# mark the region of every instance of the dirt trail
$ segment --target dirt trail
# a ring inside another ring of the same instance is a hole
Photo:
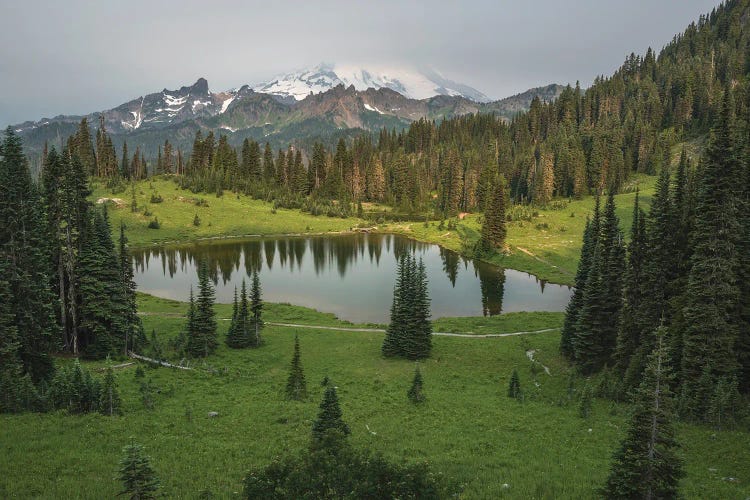
[[[549,261],[542,258],[536,255],[532,252],[525,248],[519,246],[515,246],[516,249],[538,261],[553,268],[558,270],[564,274],[570,276],[574,274],[553,264]]]
[[[315,329],[320,330],[339,331],[372,333],[385,333],[385,329],[373,328],[340,327],[316,325],[287,323],[273,322],[265,322],[266,325],[296,328]],[[491,334],[458,333],[448,332],[433,332],[433,335],[438,336],[473,338],[483,338],[506,337],[531,334],[549,332],[559,330],[559,328],[546,328],[548,329]],[[139,312],[138,314],[142,316],[183,317],[184,315],[177,313],[159,313]],[[229,321],[229,318],[218,318],[222,321]]]

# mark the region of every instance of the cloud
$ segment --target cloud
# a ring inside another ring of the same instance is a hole
[[[363,64],[431,66],[448,78],[475,87],[496,99],[551,82],[588,84],[599,74],[611,74],[631,51],[642,53],[649,45],[658,49],[714,5],[716,0],[636,1],[587,0],[575,3],[547,0],[520,3],[507,0],[461,2],[455,1],[394,1],[366,2],[359,0],[309,2],[235,1],[161,1],[98,2],[50,1],[16,2],[2,10],[0,32],[0,125],[60,114],[82,114],[115,106],[132,98],[166,88],[177,88],[205,76],[214,91],[264,81],[275,74],[325,61]]]

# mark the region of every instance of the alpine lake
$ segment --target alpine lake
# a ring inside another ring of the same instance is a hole
[[[489,316],[518,311],[564,311],[572,293],[571,287],[547,283],[527,273],[501,268],[476,260],[472,260],[434,244],[422,243],[402,236],[386,234],[348,234],[331,236],[276,237],[202,241],[183,245],[151,247],[133,250],[135,278],[139,291],[164,298],[187,301],[191,288],[197,289],[199,263],[205,260],[215,287],[217,302],[230,303],[244,279],[249,287],[253,270],[259,273],[264,301],[289,303],[332,313],[342,319],[357,323],[388,323],[398,260],[404,252],[410,252],[423,261],[427,272],[432,317]]]

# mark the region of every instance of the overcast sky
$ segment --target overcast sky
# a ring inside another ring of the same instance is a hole
[[[158,1],[0,0],[0,126],[60,114],[79,114],[108,109],[144,94],[191,84],[199,77],[206,77],[213,92],[264,81],[279,73],[315,65],[321,62],[432,67],[451,79],[474,87],[495,99],[553,82],[590,84],[596,75],[610,75],[630,52],[643,53],[649,45],[658,50],[692,21],[718,4],[718,0],[560,0],[404,1],[247,1]]]

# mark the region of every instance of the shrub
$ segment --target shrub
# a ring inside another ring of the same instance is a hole
[[[160,229],[160,224],[157,217],[153,217],[155,218],[149,222],[148,227],[150,229]]]
[[[423,389],[423,380],[418,366],[417,365],[412,383],[412,385],[407,394],[408,399],[413,403],[416,404],[424,402],[426,399]]]
[[[100,382],[92,377],[89,371],[83,368],[77,359],[73,364],[62,368],[57,371],[51,383],[48,395],[49,402],[54,409],[65,409],[72,413],[85,413],[97,411],[99,407],[101,388]]]
[[[193,220],[193,225],[197,227],[201,225],[201,220],[198,215],[197,213],[196,213]]]
[[[520,378],[518,374],[517,370],[514,370],[511,377],[509,384],[507,396],[516,399],[520,401],[523,397],[520,382]]]
[[[163,198],[157,193],[152,193],[150,199],[150,203],[158,204],[163,202]]]

